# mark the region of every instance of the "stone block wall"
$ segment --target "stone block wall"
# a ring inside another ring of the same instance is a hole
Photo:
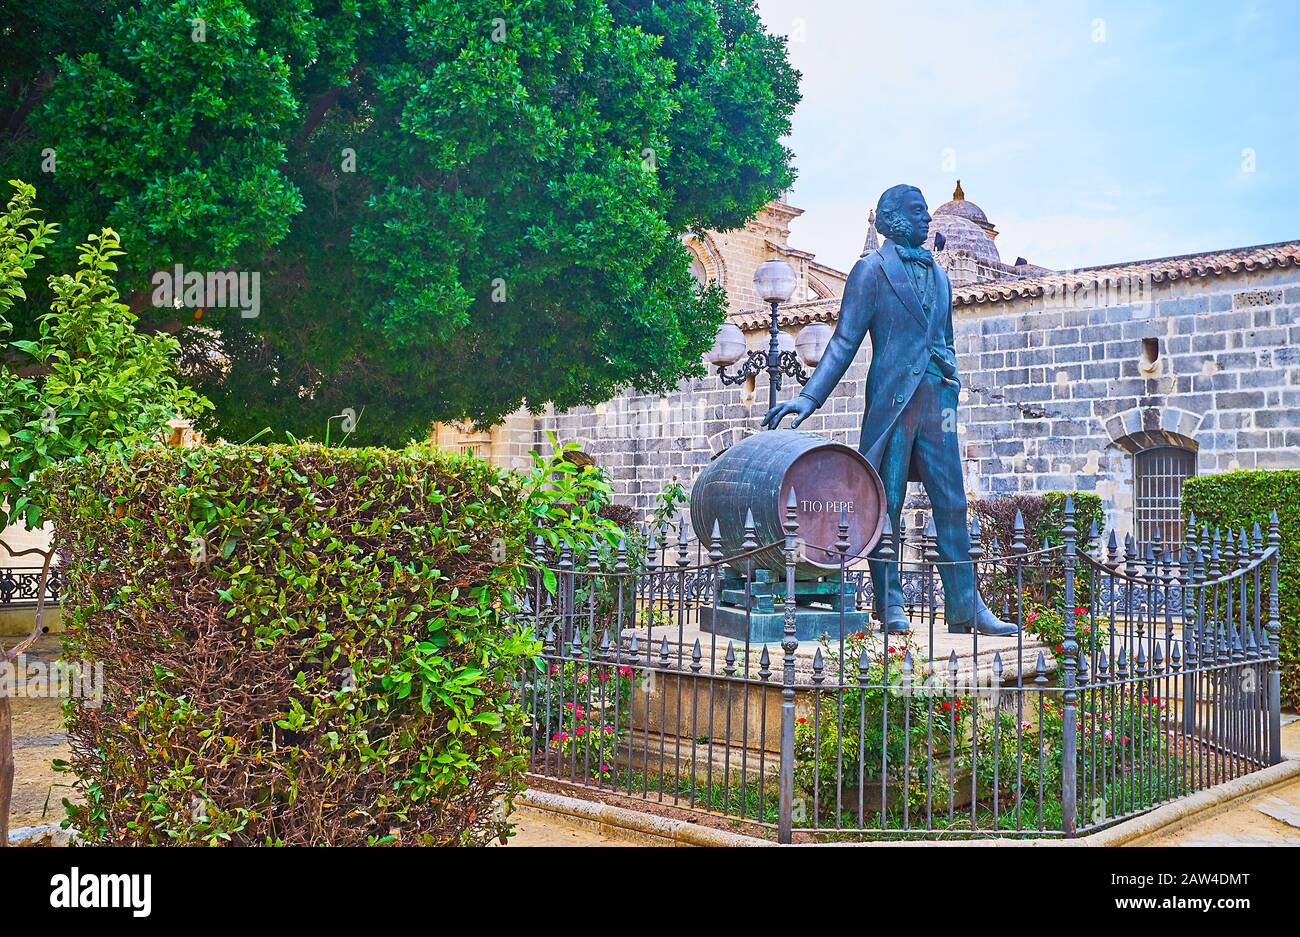
[[[1123,533],[1132,529],[1132,451],[1163,441],[1196,449],[1198,475],[1242,468],[1300,468],[1300,273],[1295,268],[1067,291],[1043,296],[956,307],[954,332],[964,386],[958,416],[971,496],[1077,489],[1100,493],[1108,511],[1108,525]],[[546,414],[535,421],[531,444],[544,448],[548,431],[579,443],[611,473],[619,500],[647,512],[661,489],[675,478],[688,486],[713,456],[745,433],[756,431],[768,403],[765,374],[751,387],[727,388],[712,374],[662,398],[624,396],[598,407]],[[870,353],[868,341],[836,392],[802,429],[857,446]],[[797,395],[798,387],[785,387],[781,399]]]

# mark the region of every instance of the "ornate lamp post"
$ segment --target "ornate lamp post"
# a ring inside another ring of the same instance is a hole
[[[829,337],[830,328],[820,323],[810,326],[801,333],[798,343],[793,343],[779,328],[778,312],[780,304],[788,302],[794,291],[797,279],[793,268],[786,261],[774,259],[765,262],[756,269],[753,282],[756,293],[770,305],[770,341],[767,351],[746,351],[743,333],[732,323],[724,323],[706,360],[718,367],[718,375],[725,385],[737,385],[766,370],[769,377],[769,406],[775,406],[784,375],[804,384],[810,378],[800,363],[815,366]],[[741,360],[743,355],[744,361],[735,373],[728,373],[727,368]]]

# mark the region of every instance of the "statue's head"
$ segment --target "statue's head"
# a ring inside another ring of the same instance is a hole
[[[919,189],[910,185],[900,184],[887,189],[880,197],[876,211],[877,230],[885,237],[905,246],[918,247],[924,244],[929,232],[928,227],[931,220],[924,198]]]

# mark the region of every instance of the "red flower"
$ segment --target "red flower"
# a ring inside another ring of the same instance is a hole
[[[1076,616],[1082,616],[1088,614],[1088,608],[1080,606],[1075,608],[1075,612]]]
[[[798,717],[796,721],[799,724],[806,724],[807,722],[806,717]]]

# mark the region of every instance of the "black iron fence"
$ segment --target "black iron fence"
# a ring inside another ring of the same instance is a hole
[[[750,537],[740,555],[723,557],[716,540],[706,556],[680,533],[674,549],[652,539],[639,557],[621,548],[612,564],[565,549],[533,578],[521,615],[542,648],[519,690],[532,718],[528,755],[534,783],[555,783],[591,796],[773,833],[779,841],[875,838],[1066,836],[1097,829],[1280,760],[1278,571],[1279,533],[1275,516],[1265,531],[1204,532],[1183,544],[1120,555],[1113,545],[1081,552],[1072,503],[1067,504],[1063,544],[1031,551],[1018,528],[1008,551],[984,555],[976,528],[970,559],[989,605],[1021,629],[1011,638],[948,633],[934,539],[923,535],[905,550],[888,530],[878,557],[899,565],[909,588],[910,633],[882,635],[869,621],[864,557],[849,555],[845,524],[834,550],[841,567],[815,582],[797,581],[798,527],[793,506],[785,515],[784,577],[755,565],[764,547]]]
[[[0,567],[0,607],[11,606],[35,606],[40,592],[41,568],[16,568]],[[45,590],[47,604],[57,605],[60,597],[61,583],[57,567],[50,568]]]

